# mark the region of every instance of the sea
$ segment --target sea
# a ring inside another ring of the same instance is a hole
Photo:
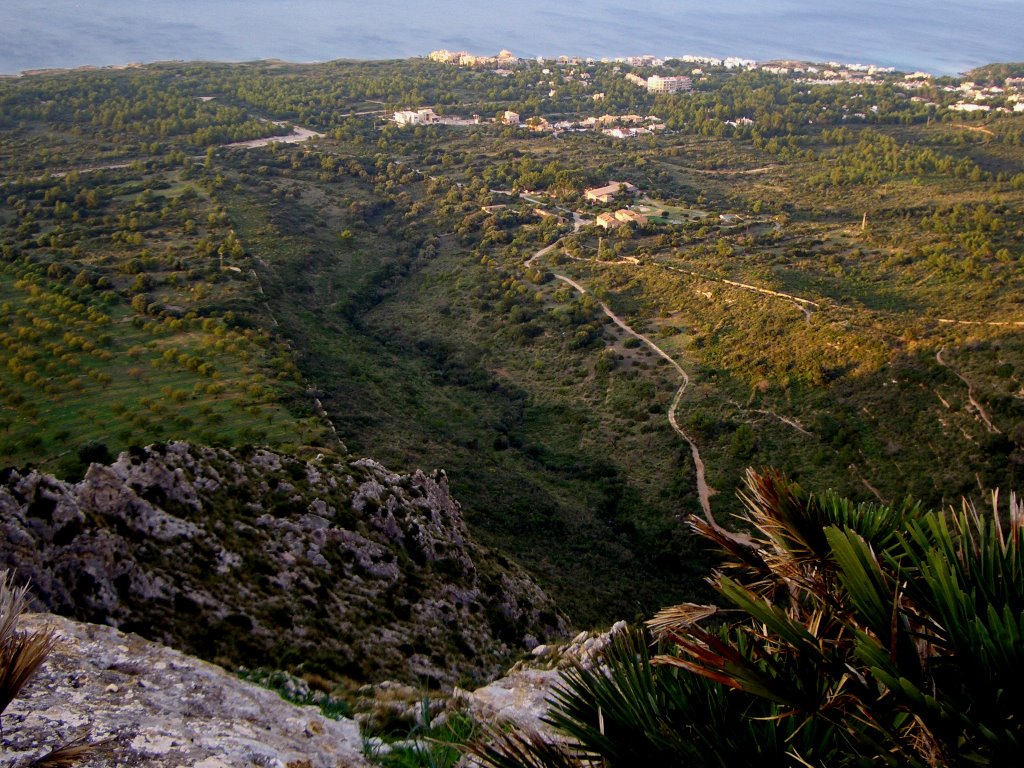
[[[0,75],[35,69],[117,65],[173,60],[245,61],[270,58],[304,62],[338,59],[383,59],[419,56],[440,48],[492,55],[505,48],[522,57],[572,55],[599,58],[650,54],[661,58],[689,54],[719,57],[734,56],[757,60],[792,59],[891,66],[901,70],[952,76],[988,62],[1024,61],[1024,0],[814,0],[641,0],[635,3],[619,0],[139,0],[0,0]]]

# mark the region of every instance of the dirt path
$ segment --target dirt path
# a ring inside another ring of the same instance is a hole
[[[771,410],[763,409],[749,408],[734,400],[726,400],[729,404],[742,411],[759,414],[771,417],[801,433],[808,436],[813,435],[797,420],[790,417],[783,416]]]
[[[890,503],[884,499],[878,490],[862,476],[856,464],[851,464],[849,468],[861,482],[882,504],[887,505]]]
[[[318,138],[324,136],[324,134],[305,128],[298,126],[293,126],[292,133],[284,136],[274,136],[247,141],[231,143],[222,146],[228,148],[255,148],[267,146],[276,143],[292,144],[306,141],[312,138]],[[274,121],[275,126],[285,124],[280,121]]]
[[[266,146],[275,143],[293,144],[324,136],[324,134],[298,126],[294,126],[292,133],[284,136],[274,136],[248,141],[217,145],[220,148],[254,148]],[[57,178],[62,178],[71,173],[88,173],[129,168],[135,162],[147,163],[155,158],[137,158],[130,162],[122,162],[103,165],[78,168],[72,168],[47,173],[33,180],[41,180],[48,177]],[[200,155],[190,158],[195,161],[204,159],[204,156]],[[284,124],[281,120],[274,122],[279,125]]]
[[[557,241],[534,253],[523,265],[528,268],[531,267],[535,260],[548,254],[559,245],[560,241]],[[561,278],[567,280],[569,278]],[[581,287],[579,290],[583,290]]]
[[[999,434],[1003,433],[992,422],[983,407],[977,400],[974,395],[975,390],[971,382],[957,371],[950,365],[942,359],[942,354],[945,350],[945,345],[936,352],[935,358],[938,364],[954,373],[967,387],[968,391],[968,401],[975,410],[990,433]]]
[[[777,298],[781,298],[795,303],[807,316],[810,321],[810,311],[807,307],[820,308],[820,303],[805,298],[744,283],[710,275],[699,273],[665,264],[658,264],[663,268],[693,277],[709,281],[718,282],[749,291]]]
[[[668,362],[680,376],[682,383],[675,395],[668,411],[668,419],[673,430],[683,438],[689,446],[695,467],[697,491],[702,511],[709,524],[719,528],[711,510],[710,499],[712,490],[706,482],[706,469],[697,445],[679,424],[676,415],[678,407],[690,383],[690,376],[675,360],[645,335],[634,330],[603,302],[599,302],[602,310],[618,327],[628,334],[639,340]],[[579,283],[568,276],[553,272],[554,277],[570,286],[581,294],[588,294],[587,290]],[[528,268],[538,258],[550,253],[558,244],[557,242],[538,251],[524,263]]]
[[[721,175],[725,176],[750,175],[764,173],[781,166],[775,164],[749,169],[701,169],[692,167],[676,166],[679,170],[708,175]]]
[[[810,324],[813,312],[809,307],[804,304],[794,301],[793,303],[796,308],[804,313],[807,324]]]
[[[1024,321],[987,321],[965,320],[942,318],[937,318],[936,321],[941,324],[974,325],[1001,327],[1024,327]]]
[[[988,128],[980,126],[973,126],[962,124],[956,124],[950,127],[960,128],[964,130],[982,133],[991,136],[996,136],[996,134]]]

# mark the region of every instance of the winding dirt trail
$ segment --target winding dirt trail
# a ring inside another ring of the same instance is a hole
[[[966,320],[943,318],[937,318],[936,321],[941,324],[971,325],[978,326],[1007,327],[1024,327],[1024,321],[988,321]]]
[[[711,490],[706,480],[706,469],[697,445],[679,424],[676,415],[678,407],[690,383],[690,376],[672,357],[645,335],[633,329],[603,302],[599,302],[603,312],[622,330],[640,341],[670,364],[680,376],[682,383],[675,395],[668,411],[668,421],[675,432],[680,435],[690,448],[695,467],[696,482],[700,504],[705,518],[716,529],[720,528],[712,513],[710,502]],[[570,286],[581,294],[586,295],[587,291],[582,285],[568,276],[553,272],[554,277]],[[556,242],[536,252],[525,262],[525,266],[530,267],[535,260],[551,252],[560,243]]]
[[[811,313],[808,307],[819,309],[821,305],[817,302],[791,294],[772,290],[720,277],[704,274],[665,264],[658,264],[663,268],[700,279],[717,282],[775,298],[780,298],[795,303],[800,310],[804,311],[809,322]]]
[[[293,125],[292,133],[281,136],[274,136],[246,141],[216,145],[216,148],[255,148],[262,147],[277,143],[290,144],[301,143],[313,138],[322,138],[325,134],[302,127]],[[136,158],[129,162],[120,162],[101,165],[76,168],[69,168],[57,171],[48,172],[40,176],[34,177],[34,180],[41,180],[48,177],[57,178],[62,178],[72,173],[90,173],[108,170],[117,170],[129,168],[136,162],[147,163],[157,159],[152,156],[147,158]],[[190,157],[193,161],[201,161],[206,156],[199,155]],[[277,125],[284,125],[286,121],[272,121]]]
[[[776,168],[781,167],[777,164],[768,165],[749,169],[703,169],[692,167],[679,166],[678,170],[691,172],[706,175],[730,176],[745,175],[753,175],[767,172]]]
[[[936,353],[935,358],[937,363],[941,366],[948,369],[962,381],[967,386],[968,394],[968,400],[990,433],[997,434],[1002,434],[1002,431],[995,426],[982,406],[975,397],[973,384],[965,377],[953,368],[950,364],[943,360],[942,355],[946,348],[943,345]]]
[[[775,298],[783,299],[791,302],[804,313],[808,324],[814,311],[821,308],[821,303],[796,295],[772,290],[721,277],[697,272],[658,262],[651,262],[665,269],[695,278],[720,283]],[[930,318],[936,323],[948,325],[982,326],[993,327],[1024,327],[1024,321],[991,321],[941,318]],[[830,305],[836,309],[843,309],[843,305],[833,301]]]

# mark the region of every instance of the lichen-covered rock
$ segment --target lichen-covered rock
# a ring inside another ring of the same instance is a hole
[[[600,664],[603,652],[616,634],[625,631],[627,623],[619,621],[606,633],[582,631],[570,641],[559,645],[540,645],[533,649],[529,658],[520,660],[501,677],[473,691],[455,689],[453,699],[466,708],[479,720],[501,724],[510,724],[521,730],[542,733],[552,738],[560,738],[543,719],[549,708],[548,702],[555,688],[561,681],[561,670],[579,665],[588,669]]]
[[[253,666],[298,667],[336,678],[370,681],[388,678],[449,683],[460,677],[490,678],[510,655],[565,632],[565,623],[531,577],[501,558],[495,558],[471,540],[444,473],[399,475],[366,458],[351,463],[321,457],[308,461],[262,449],[242,452],[172,443],[124,453],[110,466],[92,465],[80,483],[72,485],[34,471],[9,471],[0,476],[0,567],[10,567],[19,581],[31,581],[38,608],[131,631],[212,660]]]
[[[4,713],[2,747],[3,763],[15,766],[41,756],[54,747],[88,733],[90,741],[101,744],[81,765],[85,768],[188,768],[251,768],[362,768],[368,765],[362,755],[362,739],[355,721],[326,719],[315,707],[299,707],[280,698],[276,693],[245,682],[215,666],[110,627],[78,623],[55,615],[35,614],[23,618],[22,625],[29,631],[49,626],[58,634],[58,644],[36,676]]]

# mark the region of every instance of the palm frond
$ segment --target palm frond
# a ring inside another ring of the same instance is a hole
[[[647,627],[658,640],[670,633],[679,633],[697,623],[720,613],[722,609],[718,606],[687,603],[660,609],[651,619],[644,622]]]
[[[29,768],[71,768],[79,762],[92,754],[100,745],[96,743],[90,743],[87,736],[82,736],[55,749],[40,757],[33,760],[27,764]]]
[[[46,629],[29,634],[14,632],[0,648],[0,714],[4,711],[13,699],[17,697],[24,687],[42,664],[57,642],[55,636]]]
[[[10,703],[21,691],[43,662],[54,646],[55,638],[49,630],[42,630],[29,634],[17,631],[17,621],[26,609],[27,586],[16,587],[9,572],[3,569],[0,573],[0,713],[4,712]]]
[[[585,768],[602,764],[596,757],[583,755],[563,744],[551,741],[534,731],[508,732],[492,726],[484,728],[480,737],[460,747],[464,754],[471,756],[484,768]]]
[[[0,571],[0,643],[4,642],[14,633],[18,618],[25,612],[26,602],[27,586],[16,587],[7,569]]]

